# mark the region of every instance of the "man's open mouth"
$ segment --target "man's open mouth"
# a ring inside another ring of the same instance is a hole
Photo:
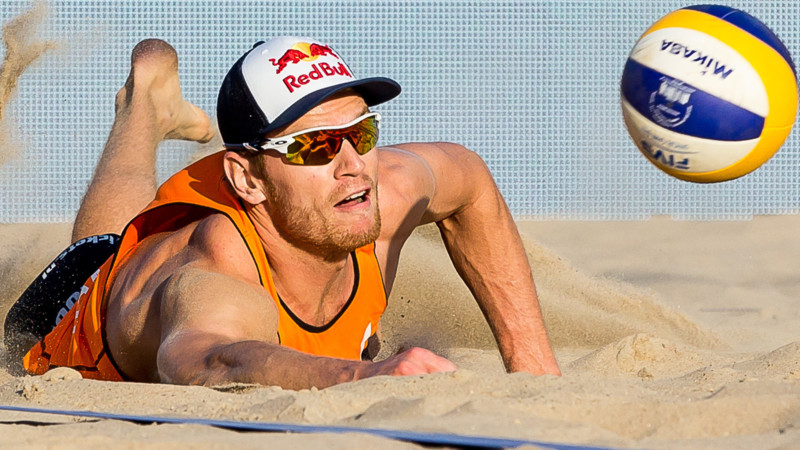
[[[335,207],[350,206],[362,203],[368,200],[368,196],[370,191],[369,189],[365,189],[349,196],[335,205]]]

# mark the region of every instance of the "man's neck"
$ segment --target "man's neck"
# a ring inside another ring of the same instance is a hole
[[[286,240],[265,215],[250,210],[251,218],[267,256],[276,289],[282,300],[297,317],[312,326],[320,326],[326,324],[340,311],[351,295],[355,279],[354,262],[349,252],[332,255],[328,253],[316,253]]]

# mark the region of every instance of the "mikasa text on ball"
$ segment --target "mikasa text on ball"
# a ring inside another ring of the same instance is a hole
[[[674,11],[653,24],[639,39],[628,58],[621,81],[621,99],[623,115],[628,132],[641,152],[661,170],[679,179],[704,183],[730,180],[752,172],[773,156],[789,135],[796,116],[798,101],[795,67],[787,48],[768,27],[745,12],[719,5],[698,5]]]

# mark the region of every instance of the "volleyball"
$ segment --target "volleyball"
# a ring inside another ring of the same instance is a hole
[[[766,25],[743,11],[720,5],[698,5],[676,10],[657,21],[638,39],[626,62],[621,83],[621,102],[624,122],[631,137],[643,155],[663,172],[683,180],[702,183],[721,182],[741,177],[755,170],[772,157],[784,143],[794,124],[798,102],[795,66],[786,47]]]

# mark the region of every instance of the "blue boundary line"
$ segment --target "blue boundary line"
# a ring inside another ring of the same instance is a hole
[[[386,429],[337,426],[325,426],[262,422],[251,422],[194,418],[118,414],[89,411],[50,409],[0,405],[0,410],[30,413],[52,414],[126,421],[138,423],[181,424],[196,424],[241,431],[304,433],[361,433],[426,445],[451,446],[463,448],[515,448],[524,445],[534,445],[556,450],[609,450],[605,447],[597,447],[524,440],[510,439],[442,433],[433,433]]]

